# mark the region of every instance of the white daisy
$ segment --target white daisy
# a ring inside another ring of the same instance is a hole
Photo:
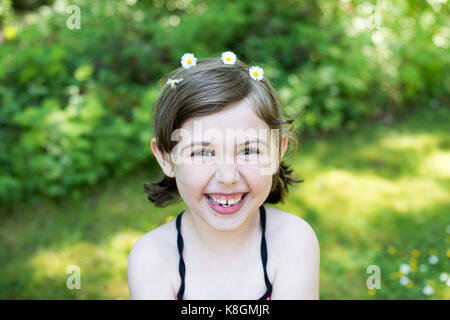
[[[197,59],[194,55],[195,54],[187,53],[183,55],[181,59],[181,63],[183,68],[188,69],[196,65]]]
[[[173,89],[175,86],[175,80],[173,79],[169,79],[171,78],[168,79],[166,84],[171,86]]]
[[[439,260],[439,258],[435,255],[431,255],[429,258],[429,263],[432,264],[437,264]]]
[[[251,68],[250,66],[249,72],[250,76],[255,80],[261,81],[263,79],[263,75],[264,73],[263,69],[258,66],[252,66]]]
[[[222,54],[221,58],[224,64],[231,64],[231,65],[235,64],[236,60],[236,56],[233,52],[229,51],[223,53]]]
[[[447,273],[446,272],[442,272],[444,273],[441,273],[439,278],[440,280],[440,281],[444,282],[448,280],[449,278]]]
[[[423,264],[422,263],[419,267],[419,271],[422,272],[426,272],[428,269],[427,265]]]
[[[178,79],[169,79],[171,78],[168,79],[166,84],[170,85],[172,87],[170,88],[174,88],[177,86],[175,85],[179,83],[183,80],[182,78]]]
[[[400,267],[400,272],[405,273],[403,274],[408,274],[411,270],[410,266],[408,265],[410,264],[402,264]]]
[[[428,285],[426,285],[423,290],[423,292],[422,290],[423,294],[428,295],[430,295],[434,293],[434,291],[433,287],[432,287]]]
[[[406,286],[409,282],[410,281],[408,277],[404,276],[400,278],[399,281],[401,285]]]

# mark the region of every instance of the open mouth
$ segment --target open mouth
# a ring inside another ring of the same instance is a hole
[[[220,202],[211,197],[207,194],[205,195],[207,196],[208,200],[217,205],[219,205],[225,208],[234,206],[242,202],[244,198],[248,193],[247,191],[247,193],[243,193],[239,199],[231,201],[222,201]]]
[[[216,213],[223,214],[231,214],[236,212],[240,210],[240,209],[244,204],[247,198],[249,193],[247,192],[248,193],[243,193],[240,198],[232,201],[226,201],[222,200],[218,201],[213,198],[207,194],[204,195],[206,200],[209,205]]]

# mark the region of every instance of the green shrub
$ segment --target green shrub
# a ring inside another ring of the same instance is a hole
[[[286,116],[296,119],[296,129],[306,133],[324,132],[344,127],[351,129],[369,119],[389,113],[405,112],[414,107],[438,107],[448,104],[450,88],[449,69],[448,8],[435,2],[401,1],[380,1],[378,6],[369,1],[219,1],[215,0],[189,2],[157,0],[153,1],[73,1],[57,0],[53,1],[21,1],[13,8],[10,1],[3,1],[1,33],[0,56],[0,204],[9,205],[33,195],[60,197],[76,194],[79,189],[112,176],[123,174],[150,158],[150,112],[159,90],[158,79],[178,66],[183,53],[194,52],[198,58],[219,57],[221,52],[231,50],[242,60],[250,65],[260,65],[280,93]],[[81,29],[67,29],[67,5],[78,5],[81,10]],[[13,9],[18,9],[21,16],[12,14]],[[383,19],[376,19],[378,12]]]

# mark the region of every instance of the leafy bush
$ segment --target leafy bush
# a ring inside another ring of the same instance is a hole
[[[296,129],[307,133],[324,132],[343,127],[354,128],[365,120],[392,112],[404,112],[414,107],[438,107],[447,104],[450,90],[449,49],[448,8],[435,1],[379,1],[377,7],[370,1],[226,1],[89,1],[85,0],[73,1],[58,0],[54,1],[19,1],[15,6],[23,15],[15,16],[10,1],[3,1],[0,55],[0,203],[8,205],[35,194],[53,197],[73,195],[81,188],[111,176],[123,174],[150,158],[150,111],[159,91],[157,80],[178,66],[181,55],[186,52],[194,52],[198,58],[219,57],[221,52],[231,50],[242,60],[251,65],[260,65],[279,91],[287,117],[296,119]],[[81,29],[68,29],[65,24],[70,14],[66,10],[69,5],[78,5],[81,10]],[[42,3],[49,3],[28,12]]]

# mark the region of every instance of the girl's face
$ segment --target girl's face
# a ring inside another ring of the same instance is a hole
[[[279,161],[278,130],[270,130],[267,124],[255,114],[248,101],[245,99],[215,114],[192,118],[184,122],[178,131],[179,135],[172,135],[173,140],[179,141],[176,147],[172,150],[170,161],[167,155],[163,155],[157,150],[155,138],[152,142],[152,149],[165,174],[170,177],[175,177],[179,193],[193,215],[200,218],[217,230],[232,230],[239,227],[252,215],[256,213],[258,209],[268,197],[272,183],[272,176],[278,169]],[[247,193],[242,205],[236,212],[229,214],[217,213],[210,205],[207,195],[220,200],[225,198],[219,194]],[[281,149],[283,157],[287,147],[287,138],[283,136]],[[176,163],[172,171],[172,163]]]

